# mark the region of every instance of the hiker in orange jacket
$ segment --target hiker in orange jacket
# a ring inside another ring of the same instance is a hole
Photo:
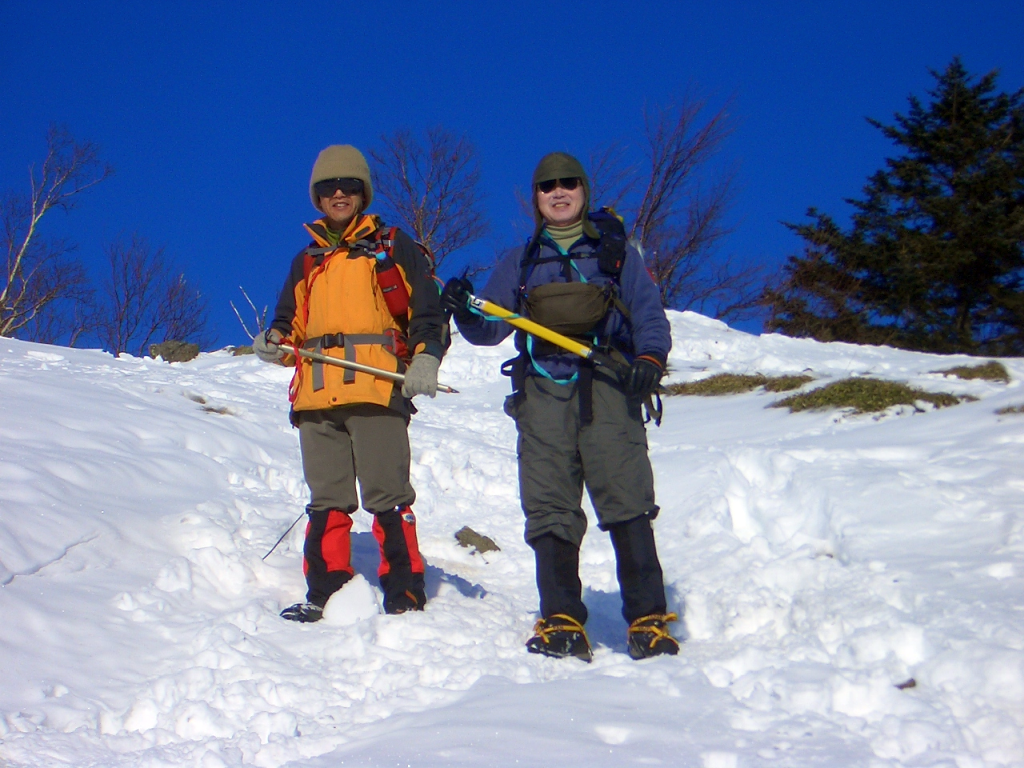
[[[411,401],[415,395],[436,396],[438,368],[444,353],[443,337],[444,319],[428,259],[408,235],[365,213],[373,198],[371,175],[365,157],[351,145],[332,145],[322,151],[314,164],[309,185],[310,200],[324,216],[305,228],[313,241],[294,258],[269,329],[254,338],[253,349],[262,360],[296,366],[290,390],[292,423],[299,429],[304,475],[310,489],[303,566],[308,588],[306,601],[286,608],[281,614],[286,619],[304,622],[319,621],[329,597],[352,578],[350,531],[359,502],[355,487],[358,479],[363,508],[375,516],[372,529],[380,550],[379,577],[388,614],[423,609],[425,604],[424,563],[418,547],[413,503],[416,495],[409,481],[410,457],[408,422],[415,410]],[[313,361],[295,354],[300,348],[406,375],[403,383]]]

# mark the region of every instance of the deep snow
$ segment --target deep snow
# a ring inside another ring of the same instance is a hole
[[[440,377],[463,392],[422,402],[412,427],[413,475],[430,602],[424,614],[380,615],[375,546],[365,512],[354,517],[356,579],[331,600],[323,623],[299,626],[279,619],[278,610],[302,597],[301,522],[265,562],[262,558],[307,501],[295,432],[287,425],[287,371],[220,351],[181,365],[0,339],[0,764],[6,768],[70,766],[509,766],[513,765],[830,766],[1024,766],[1024,415],[996,415],[998,407],[1024,404],[1024,360],[1007,359],[1011,384],[958,380],[933,372],[971,359],[744,334],[697,315],[673,313],[672,381],[691,380],[722,371],[771,374],[809,372],[821,383],[851,375],[870,375],[980,398],[946,410],[899,408],[879,417],[765,408],[781,396],[759,392],[722,398],[667,398],[664,426],[648,431],[662,513],[655,525],[672,606],[684,617],[676,631],[687,638],[680,655],[633,663],[627,656],[610,542],[592,525],[580,559],[596,656],[593,664],[528,656],[523,647],[536,616],[536,592],[517,499],[514,425],[500,409],[508,385],[497,369],[511,348],[475,349],[456,339]],[[480,555],[459,547],[452,535],[465,524],[497,541],[502,551]]]

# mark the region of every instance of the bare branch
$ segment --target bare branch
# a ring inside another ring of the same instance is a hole
[[[202,346],[208,345],[209,339],[206,330],[208,312],[206,302],[201,293],[188,283],[183,272],[176,275],[169,275],[170,279],[166,280],[161,298],[156,308],[157,326],[162,329],[164,340],[191,341]],[[144,349],[148,351],[148,341]]]
[[[535,211],[532,198],[533,192],[532,188],[528,187],[525,191],[522,187],[516,186],[514,190],[514,194],[518,205],[518,209],[521,216],[513,220],[513,227],[522,239],[532,235],[536,223],[535,218]]]
[[[638,165],[630,162],[626,159],[627,149],[623,144],[615,142],[596,149],[589,156],[588,171],[591,190],[591,208],[604,207],[621,208],[626,200],[633,192],[640,180]]]
[[[742,319],[762,312],[758,300],[765,276],[761,266],[739,263],[737,259],[716,257],[717,246],[733,229],[725,220],[732,200],[733,172],[721,172],[714,178],[707,167],[731,132],[726,106],[704,120],[705,101],[691,97],[678,106],[645,110],[647,166],[641,183],[640,171],[626,162],[624,145],[614,143],[591,154],[594,199],[614,200],[622,207],[620,212],[633,219],[630,236],[640,246],[665,306],[698,311],[729,319]]]
[[[262,312],[258,311],[255,305],[243,287],[239,285],[239,288],[250,307],[255,317],[255,332],[251,332],[247,326],[235,304],[231,300],[229,303],[244,331],[251,341],[257,335],[264,332],[266,328],[266,317],[269,305],[265,305]]]
[[[106,247],[109,272],[103,287],[106,299],[104,306],[98,311],[95,323],[96,333],[106,349],[116,355],[133,348],[138,356],[145,354],[151,342],[168,340],[205,342],[206,305],[200,294],[189,286],[182,273],[176,274],[167,262],[162,248],[154,251],[140,235],[134,234],[127,240],[119,239]]]
[[[438,127],[428,130],[425,145],[416,140],[408,130],[400,130],[381,137],[381,147],[370,152],[375,164],[375,191],[383,200],[388,213],[434,254],[435,266],[440,266],[448,255],[477,241],[487,232],[488,226],[481,207],[480,174],[475,147],[465,138]]]
[[[729,133],[726,107],[722,108],[701,126],[698,122],[706,104],[702,100],[687,100],[682,106],[645,111],[645,119],[650,175],[630,234],[646,246],[648,242],[678,211],[678,206],[688,183],[699,169],[714,156]]]
[[[147,244],[139,235],[133,234],[129,241],[118,240],[106,247],[109,269],[108,275],[103,287],[106,303],[97,320],[96,332],[105,348],[116,355],[128,350],[128,345],[139,333],[140,326],[147,318],[150,304],[154,301],[158,286],[154,285],[158,272],[163,269],[162,252],[151,253]],[[152,326],[141,333],[146,342],[155,330]]]
[[[77,261],[66,258],[74,246],[62,240],[44,241],[38,230],[44,216],[55,207],[68,211],[74,206],[78,195],[108,177],[113,169],[100,163],[97,148],[92,143],[77,143],[65,128],[51,127],[47,134],[47,152],[38,174],[34,167],[30,167],[29,195],[9,193],[0,202],[3,226],[0,236],[6,257],[4,272],[0,278],[0,336],[10,336],[28,331],[34,339],[37,332],[48,338],[62,325],[54,317],[46,318],[46,313],[55,311],[60,304],[66,304],[74,318],[82,313],[77,305],[88,292],[84,270]],[[68,329],[76,324],[69,320]]]

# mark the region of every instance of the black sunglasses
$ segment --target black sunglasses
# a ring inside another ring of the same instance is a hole
[[[335,178],[320,181],[315,183],[313,187],[314,193],[321,198],[332,198],[339,189],[344,196],[351,196],[364,193],[364,183],[361,179],[353,178]]]
[[[570,177],[568,178],[562,178],[543,181],[537,184],[537,188],[542,192],[546,194],[551,192],[558,186],[568,191],[575,190],[581,181],[579,177]]]

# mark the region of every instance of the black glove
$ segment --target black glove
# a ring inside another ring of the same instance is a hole
[[[626,382],[626,390],[629,395],[642,398],[655,392],[664,372],[664,367],[658,360],[651,356],[644,355],[636,358],[631,367]]]
[[[442,307],[450,311],[459,323],[475,319],[475,316],[469,308],[469,298],[475,288],[467,278],[461,278],[451,278],[444,286],[440,299]]]

